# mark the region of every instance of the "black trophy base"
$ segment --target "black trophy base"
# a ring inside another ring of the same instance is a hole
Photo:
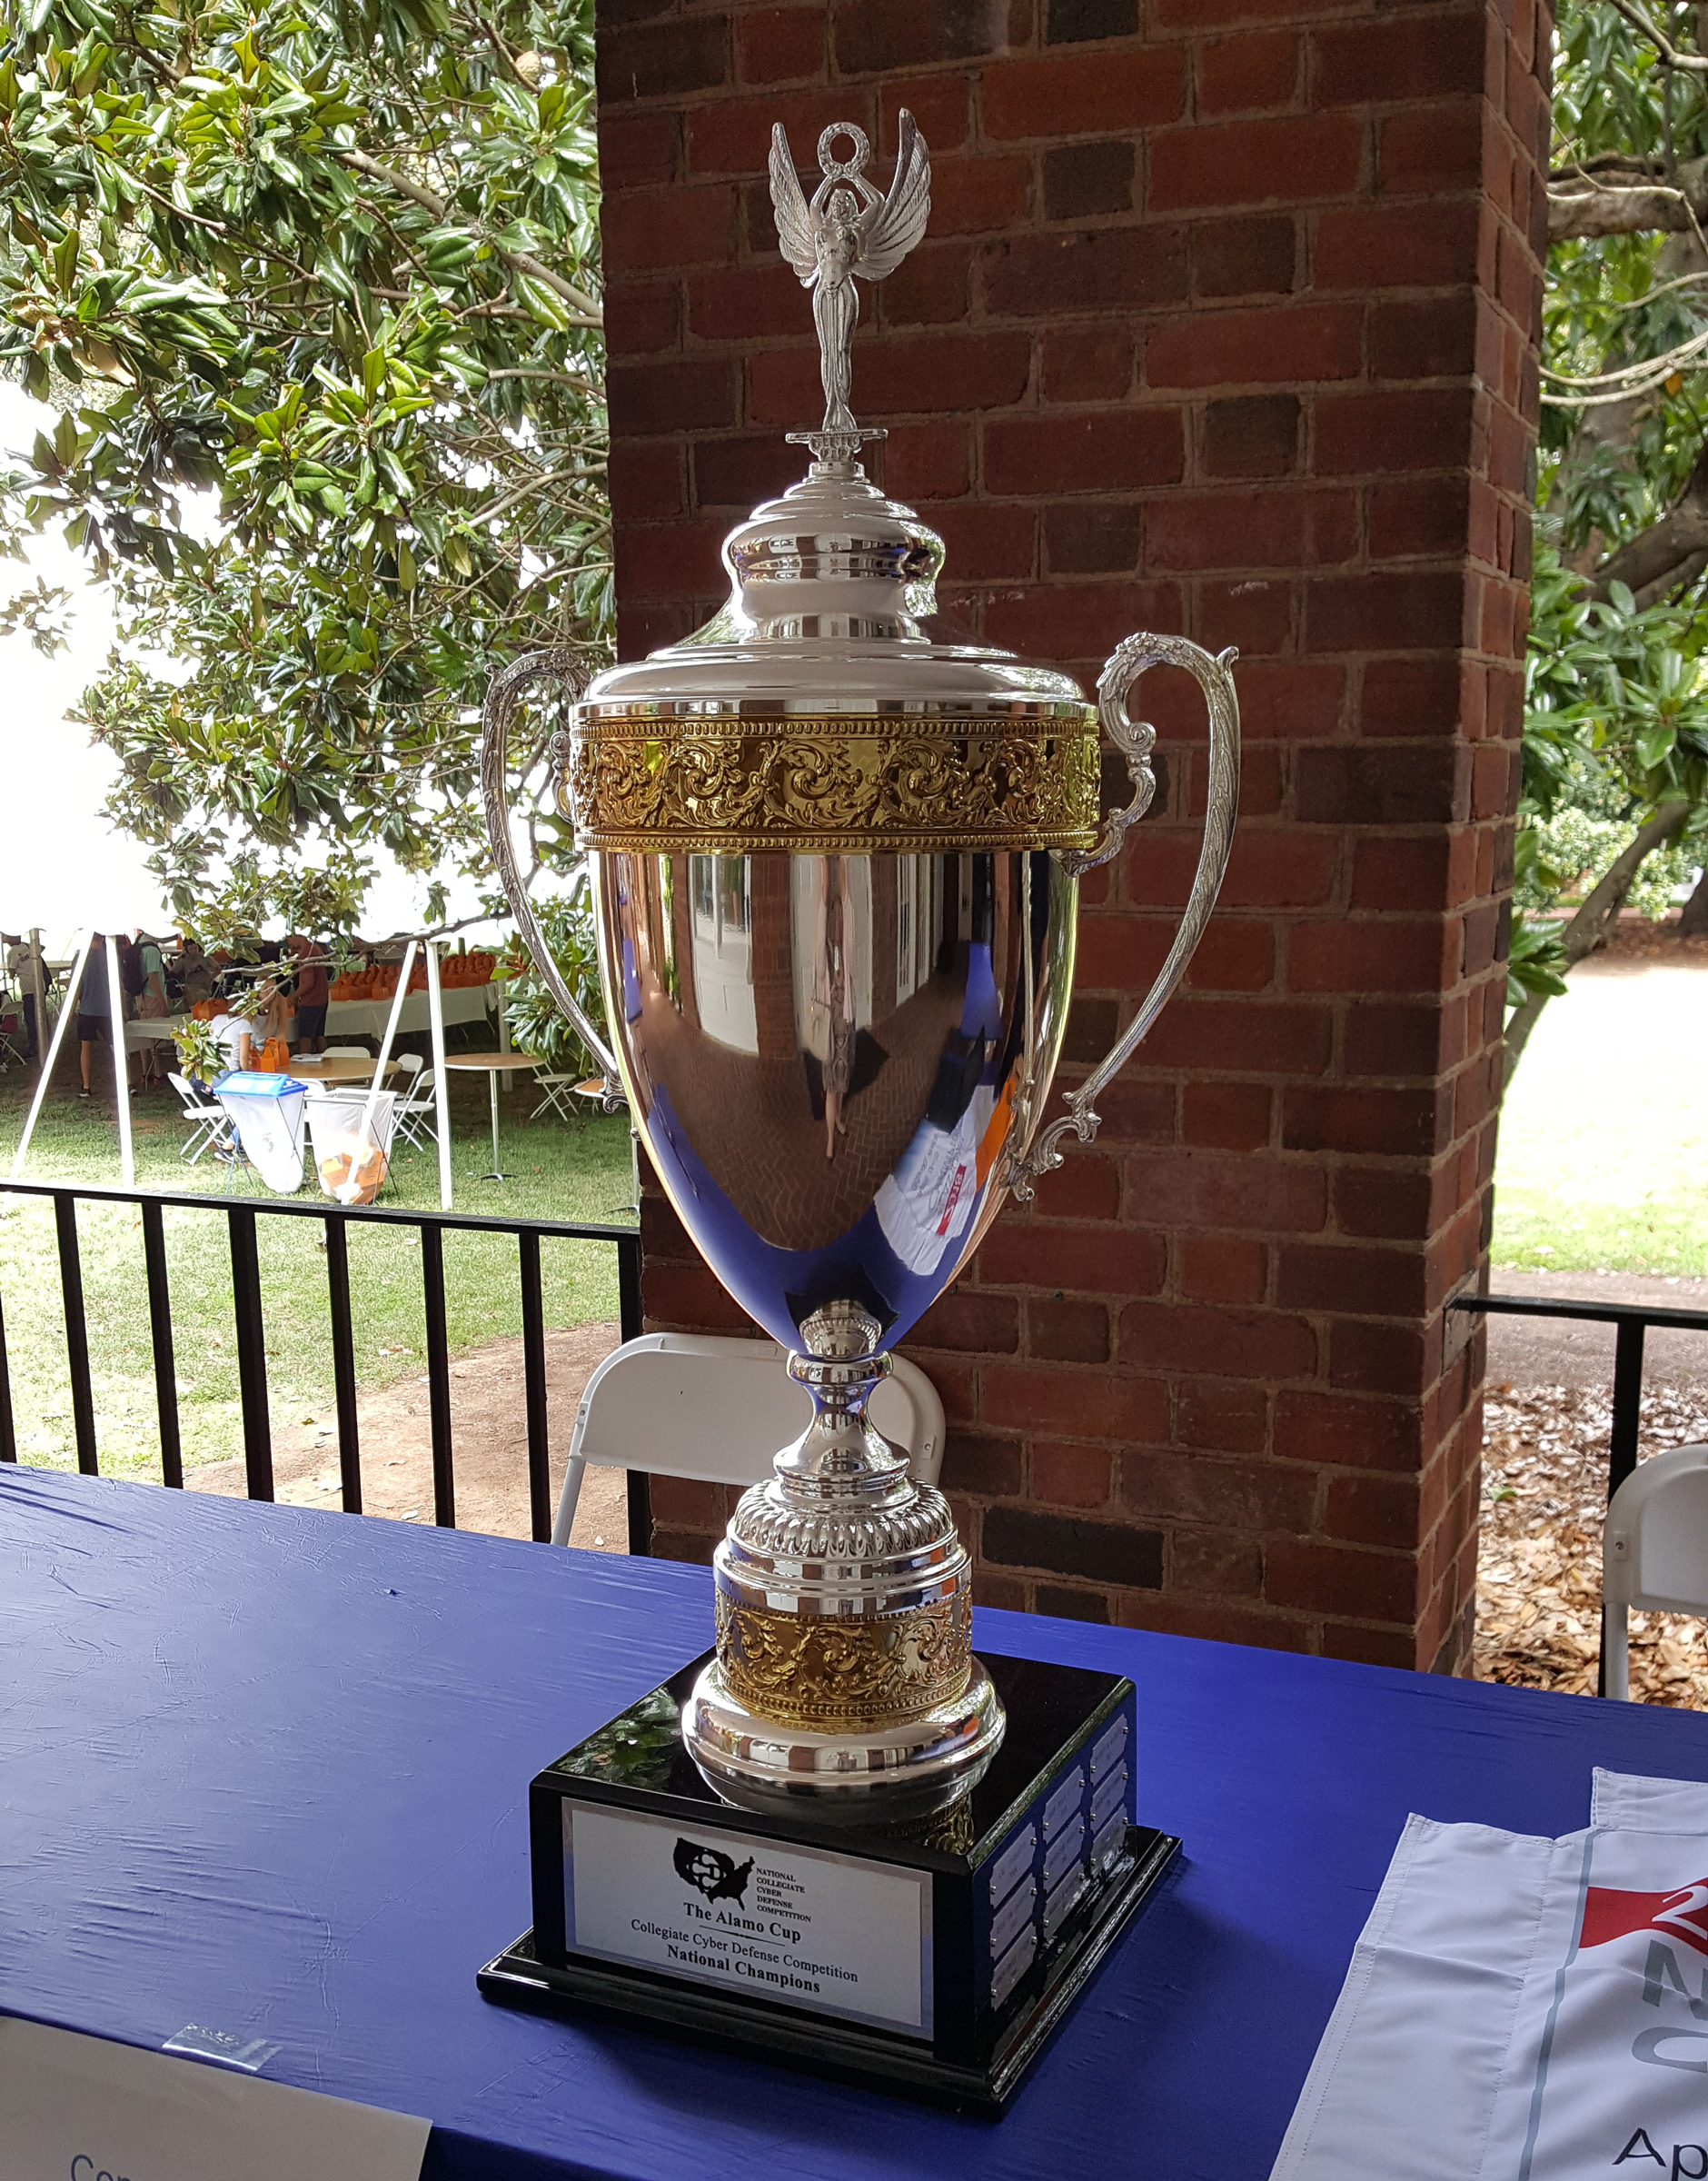
[[[478,1972],[481,1993],[499,2004],[624,2021],[897,2094],[997,2115],[1173,1862],[1180,1841],[1134,1820],[1134,1687],[1122,1678],[980,1653],[1008,1715],[1004,1742],[982,1779],[961,1802],[925,1821],[865,1828],[813,1821],[810,1803],[780,1817],[732,1807],[710,1788],[681,1746],[679,1715],[704,1660],[700,1658],[536,1778],[531,1794],[535,1927]]]

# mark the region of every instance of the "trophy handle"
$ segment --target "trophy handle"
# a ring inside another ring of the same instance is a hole
[[[1008,1184],[1019,1201],[1031,1200],[1035,1178],[1063,1164],[1058,1140],[1071,1130],[1081,1143],[1092,1140],[1100,1123],[1094,1100],[1133,1054],[1177,985],[1208,920],[1223,881],[1231,846],[1238,786],[1239,722],[1231,669],[1238,654],[1231,648],[1213,656],[1187,639],[1139,632],[1123,642],[1107,662],[1098,682],[1099,716],[1107,733],[1126,756],[1135,792],[1128,805],[1108,816],[1097,843],[1089,851],[1063,851],[1061,864],[1072,878],[1113,858],[1128,829],[1143,816],[1155,793],[1155,775],[1149,760],[1156,734],[1149,723],[1131,720],[1126,701],[1136,681],[1156,663],[1180,666],[1194,676],[1204,692],[1209,718],[1210,772],[1203,842],[1188,901],[1168,956],[1124,1034],[1097,1069],[1067,1099],[1069,1113],[1050,1124],[1010,1165]]]
[[[588,679],[584,655],[565,646],[531,654],[507,667],[493,681],[483,710],[481,772],[489,841],[502,888],[538,970],[553,998],[599,1063],[605,1077],[604,1108],[613,1111],[621,1096],[620,1071],[615,1058],[588,1018],[556,965],[529,901],[516,862],[510,833],[508,791],[508,734],[521,692],[533,682],[553,678],[569,684],[573,696],[579,696]]]

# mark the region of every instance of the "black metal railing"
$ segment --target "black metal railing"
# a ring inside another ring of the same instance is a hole
[[[1466,1295],[1455,1298],[1451,1307],[1474,1313],[1574,1320],[1613,1324],[1616,1328],[1607,1488],[1608,1501],[1634,1470],[1638,1463],[1646,1331],[1651,1328],[1708,1332],[1708,1312],[1634,1303],[1581,1301],[1570,1299],[1496,1295]],[[1604,1628],[1598,1690],[1605,1694],[1605,1644]]]
[[[548,1542],[554,1513],[551,1491],[541,1242],[545,1238],[611,1243],[618,1254],[621,1337],[627,1341],[641,1330],[640,1237],[636,1229],[591,1223],[514,1220],[446,1212],[280,1200],[243,1201],[198,1193],[0,1180],[0,1192],[50,1198],[54,1205],[75,1450],[80,1472],[100,1474],[76,1212],[78,1199],[140,1206],[164,1482],[175,1489],[184,1484],[163,1209],[171,1205],[223,1217],[228,1228],[241,1415],[248,1498],[271,1502],[274,1493],[256,1218],[278,1216],[320,1220],[324,1227],[334,1389],[343,1510],[361,1513],[362,1494],[347,1236],[350,1223],[409,1227],[419,1231],[422,1276],[435,1524],[455,1528],[454,1457],[442,1240],[446,1230],[514,1236],[518,1240],[531,1536]],[[627,1479],[629,1549],[639,1555],[649,1549],[650,1524],[647,1476],[631,1470]],[[17,1459],[4,1314],[0,1297],[0,1462]]]

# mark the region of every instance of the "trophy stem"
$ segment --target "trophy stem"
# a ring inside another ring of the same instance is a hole
[[[683,1718],[684,1739],[704,1775],[731,1800],[760,1808],[811,1796],[817,1816],[878,1824],[946,1807],[975,1785],[1002,1738],[1004,1715],[990,1682],[970,1650],[970,1563],[942,1494],[910,1477],[906,1460],[867,1420],[866,1401],[890,1368],[875,1319],[857,1305],[839,1301],[813,1313],[800,1327],[809,1352],[790,1357],[789,1370],[813,1395],[814,1416],[801,1438],[776,1456],[774,1479],[746,1492],[714,1556],[718,1658],[703,1671]]]
[[[909,1484],[907,1460],[877,1432],[865,1415],[870,1394],[891,1371],[890,1357],[872,1348],[880,1332],[876,1320],[857,1306],[837,1302],[811,1315],[801,1327],[809,1352],[791,1354],[787,1367],[789,1373],[813,1398],[814,1417],[800,1439],[779,1452],[774,1460],[775,1473],[789,1499],[806,1505],[899,1503]]]

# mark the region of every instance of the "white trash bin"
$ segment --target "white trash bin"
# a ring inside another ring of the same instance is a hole
[[[212,1087],[213,1094],[231,1120],[243,1150],[258,1171],[264,1185],[275,1193],[295,1193],[303,1181],[304,1113],[308,1102],[306,1086],[290,1077],[259,1071],[235,1071],[218,1077]]]
[[[349,1202],[372,1204],[384,1182],[393,1135],[397,1094],[384,1090],[375,1095],[361,1088],[328,1089],[306,1101],[316,1170],[323,1194],[338,1201],[353,1169],[358,1187]],[[372,1095],[372,1111],[365,1137],[362,1132],[362,1118]]]

